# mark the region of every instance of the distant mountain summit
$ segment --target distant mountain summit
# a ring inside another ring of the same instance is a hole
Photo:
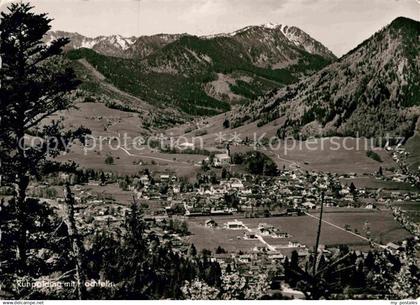
[[[250,41],[259,39],[272,45],[281,41],[292,44],[299,48],[302,48],[309,53],[319,55],[333,60],[337,57],[327,48],[297,27],[284,25],[271,23],[257,26],[248,26],[234,32],[227,34],[219,34],[207,36],[203,36],[201,37],[209,39],[217,37],[234,37],[240,41],[245,38]],[[279,40],[271,40],[274,36]]]
[[[58,38],[65,37],[70,38],[70,43],[66,47],[66,51],[75,49],[86,48],[94,50],[99,53],[109,56],[122,57],[127,57],[128,50],[134,45],[138,38],[132,37],[122,37],[121,35],[103,36],[92,38],[87,37],[82,35],[78,33],[73,33],[61,31],[49,31],[44,38],[44,42],[48,43]]]
[[[150,36],[142,36],[135,39],[135,41],[125,53],[125,56],[129,58],[144,58],[155,52],[160,49],[169,44],[188,34],[157,34]]]
[[[151,71],[171,74],[196,75],[206,70],[211,69],[224,74],[234,70],[240,70],[259,75],[263,68],[278,72],[272,73],[264,73],[265,75],[274,74],[269,79],[285,83],[289,83],[305,75],[313,73],[336,59],[333,53],[320,43],[298,28],[271,24],[257,26],[249,26],[232,33],[198,37],[189,35],[185,35],[144,58],[145,67]]]
[[[388,133],[392,135],[407,136],[412,135],[416,121],[419,116],[420,96],[419,80],[420,62],[419,52],[420,22],[411,19],[400,17],[365,41],[338,60],[309,77],[289,86],[271,92],[258,100],[243,107],[232,115],[233,125],[237,126],[250,121],[260,120],[260,125],[278,118],[283,118],[283,124],[279,126],[278,135],[282,137],[289,136],[318,136],[333,135],[379,137]]]

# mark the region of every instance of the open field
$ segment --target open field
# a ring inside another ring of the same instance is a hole
[[[204,226],[204,219],[200,222],[195,220],[191,221],[188,221],[188,225],[189,231],[193,234],[188,237],[188,242],[193,243],[199,250],[204,249],[208,249],[214,252],[217,247],[220,246],[227,251],[232,252],[240,252],[238,251],[248,252],[252,249],[257,246],[261,247],[264,246],[259,240],[244,240],[243,238],[245,230],[227,230],[220,228],[223,226],[223,222],[219,223],[219,228],[210,229]]]
[[[139,152],[133,150],[127,151],[120,149],[117,150],[111,149],[105,144],[102,149],[97,149],[86,152],[78,145],[74,145],[69,153],[58,157],[57,160],[64,161],[74,161],[79,164],[82,168],[90,168],[96,170],[111,172],[117,173],[121,175],[132,175],[137,174],[146,168],[156,174],[161,173],[175,173],[179,176],[185,177],[189,179],[195,178],[197,172],[199,171],[200,166],[196,164],[207,157],[207,156],[187,154],[171,154],[161,153],[155,150],[146,149]],[[114,160],[114,164],[110,165],[105,163],[106,156],[112,156]]]
[[[396,165],[391,157],[383,150],[376,151],[381,157],[384,162],[380,163],[371,159],[366,156],[366,150],[347,150],[343,147],[337,150],[334,149],[334,142],[328,138],[318,139],[310,144],[304,142],[288,143],[281,142],[279,149],[261,148],[257,148],[273,160],[279,168],[285,167],[292,170],[296,169],[307,170],[345,174],[351,173],[362,174],[371,174],[377,172],[380,166],[385,167],[391,167]],[[231,148],[231,152],[243,152],[252,150],[253,147],[242,145],[238,145]],[[339,143],[350,142],[349,147],[354,144],[356,148],[357,139],[346,139],[348,140],[340,139],[333,140]]]
[[[408,157],[407,161],[410,168],[412,170],[420,172],[420,117],[417,121],[415,132],[414,136],[413,136],[406,142],[405,147],[407,151],[410,155]]]
[[[419,223],[420,223],[420,202],[408,201],[403,201],[401,202],[393,202],[392,205],[396,207],[399,207],[406,212],[407,212],[408,215],[414,222]]]
[[[260,127],[257,126],[257,122],[252,123],[232,129],[223,127],[223,123],[225,119],[229,114],[222,114],[208,118],[200,119],[169,129],[164,132],[168,135],[177,136],[185,136],[186,138],[190,138],[194,137],[198,130],[206,130],[206,135],[203,136],[204,141],[208,146],[212,146],[218,144],[216,137],[217,134],[222,133],[228,135],[232,134],[236,132],[243,139],[248,138],[253,140],[255,132],[259,136],[263,135],[267,137],[275,136],[279,125],[283,121],[282,117],[270,123]]]
[[[261,244],[258,240],[250,241],[236,238],[242,237],[244,230],[230,230],[222,229],[224,223],[235,218],[241,221],[251,230],[255,231],[260,223],[265,223],[270,224],[281,230],[291,235],[291,237],[282,239],[263,237],[267,243],[279,249],[285,254],[290,253],[293,249],[287,247],[289,241],[297,241],[311,248],[315,245],[317,225],[318,225],[317,212],[312,212],[312,216],[257,218],[242,218],[238,215],[234,217],[210,217],[218,223],[219,228],[215,229],[205,228],[204,223],[209,217],[192,218],[187,220],[192,235],[187,239],[193,243],[200,249],[205,248],[213,250],[220,245],[227,250],[232,251],[236,249],[244,251],[245,250],[251,251],[254,246]],[[349,209],[345,208],[337,209],[332,208],[326,210],[323,221],[329,222],[322,225],[320,244],[331,246],[346,244],[355,249],[365,250],[369,248],[368,242],[365,238],[366,234],[365,229],[368,225],[373,241],[384,244],[393,241],[398,241],[410,236],[408,232],[401,228],[399,224],[394,220],[390,211],[381,211],[358,209]],[[344,228],[345,224],[350,226],[351,232],[346,231]],[[359,233],[361,237],[357,236]]]
[[[390,211],[389,210],[377,211],[373,210],[373,211],[368,210],[366,211],[353,212],[349,211],[331,211],[324,214],[324,220],[332,223],[341,227],[349,225],[352,232],[358,231],[360,235],[366,236],[365,229],[368,225],[373,240],[378,243],[385,244],[392,241],[398,241],[411,236],[405,229],[401,228],[400,224],[395,221]],[[314,212],[315,217],[319,215]]]
[[[376,172],[380,166],[387,167],[392,167],[395,163],[385,151],[381,150],[376,151],[381,157],[384,162],[380,163],[371,159],[366,156],[366,149],[362,148],[356,149],[358,140],[365,141],[360,139],[345,139],[339,138],[335,139],[327,138],[317,139],[312,142],[304,142],[298,141],[294,143],[287,143],[281,142],[279,149],[275,149],[261,150],[276,162],[279,167],[293,168],[299,168],[303,170],[311,170],[325,172],[330,172],[342,174],[355,173],[359,174]],[[339,143],[340,149],[335,149],[335,143]],[[345,149],[345,144],[349,147],[354,147],[354,149]]]
[[[74,161],[84,168],[113,172],[120,174],[135,174],[145,168],[157,173],[162,172],[177,172],[180,176],[184,176],[188,178],[195,177],[196,169],[195,164],[205,158],[205,156],[180,154],[163,154],[156,150],[152,149],[132,150],[132,139],[141,135],[144,139],[149,132],[141,128],[141,120],[138,114],[107,108],[104,104],[98,103],[81,103],[77,105],[78,109],[74,109],[58,114],[50,119],[58,119],[61,115],[66,117],[64,123],[66,127],[75,129],[80,126],[88,128],[92,131],[92,135],[96,137],[102,137],[102,140],[97,140],[94,147],[93,142],[89,144],[85,151],[78,143],[73,145],[69,153],[59,156],[56,160],[65,161]],[[110,142],[109,137],[119,137],[121,146],[129,148],[126,150],[121,149],[116,149],[118,142],[114,140]],[[114,160],[114,165],[108,165],[104,163],[106,156],[112,156]],[[127,134],[127,145],[124,144],[124,134]]]
[[[141,126],[142,121],[137,113],[127,112],[109,108],[102,103],[87,102],[85,103],[79,103],[75,105],[77,108],[60,112],[50,117],[49,120],[57,119],[62,116],[65,118],[64,123],[66,127],[72,128],[76,128],[82,125],[83,126],[90,129],[94,135],[103,136],[115,136],[119,134],[127,133],[129,136],[133,137],[149,133],[144,129]]]
[[[366,177],[346,178],[341,180],[342,183],[350,185],[352,181],[357,188],[377,189],[394,190],[418,192],[420,190],[414,186],[410,185],[409,183],[392,181],[387,181],[381,180],[371,176],[364,176]]]
[[[97,198],[102,198],[106,199],[112,197],[118,203],[128,206],[130,206],[133,201],[133,193],[130,191],[125,191],[121,189],[118,185],[119,184],[113,183],[115,184],[108,184],[104,186],[88,185],[82,188],[86,191],[84,192],[89,192],[93,195],[99,197]]]
[[[405,145],[406,149],[410,154],[407,159],[407,162],[411,170],[420,172],[420,134],[416,133],[413,137],[409,139]]]
[[[328,172],[345,173],[354,172],[359,174],[376,172],[381,165],[384,169],[396,166],[390,155],[385,150],[378,148],[373,148],[374,146],[369,139],[363,138],[336,138],[320,138],[303,141],[293,141],[289,140],[285,141],[273,142],[273,147],[259,147],[258,149],[265,152],[269,156],[281,167],[292,168],[298,167],[304,169]],[[258,127],[256,122],[252,123],[233,129],[227,129],[222,126],[225,119],[225,115],[219,115],[217,116],[200,120],[172,128],[167,130],[165,134],[175,137],[182,136],[192,141],[196,134],[204,133],[202,137],[205,148],[210,149],[220,145],[220,137],[222,136],[227,140],[237,137],[237,139],[244,140],[247,138],[252,141],[264,138],[270,139],[275,136],[279,125],[282,123],[283,118],[278,119],[265,125]],[[366,156],[366,151],[373,149],[380,156],[383,162],[378,162]],[[238,151],[247,151],[255,148],[253,146],[235,145],[231,147],[233,152]]]
[[[281,158],[296,162],[304,169],[326,172],[344,173],[372,173],[377,171],[379,166],[390,167],[394,165],[394,163],[390,156],[383,150],[375,150],[381,157],[383,164],[366,157],[366,153],[370,146],[364,147],[366,139],[346,138],[323,138],[321,139],[316,139],[310,142],[296,142],[296,148],[289,151],[282,150],[278,151],[274,150],[272,153],[277,155],[277,159]]]
[[[257,147],[272,158],[280,168],[284,167],[293,169],[312,170],[328,172],[345,173],[354,172],[359,174],[376,172],[380,165],[384,168],[394,167],[395,163],[386,151],[378,149],[374,151],[381,155],[382,163],[373,160],[366,156],[366,151],[370,149],[370,142],[366,139],[344,138],[323,138],[304,141],[282,141],[270,148],[266,147]],[[152,149],[136,151],[110,150],[106,140],[102,150],[97,149],[90,151],[87,156],[78,144],[73,147],[70,153],[64,156],[60,156],[59,160],[74,160],[82,166],[100,170],[112,171],[124,174],[135,174],[141,166],[132,166],[140,163],[155,171],[166,172],[172,169],[180,176],[190,178],[196,175],[194,164],[204,159],[204,155],[164,154]],[[133,138],[139,136],[146,138],[151,132],[142,128],[142,120],[137,113],[133,113],[107,108],[103,103],[78,103],[78,108],[63,112],[50,119],[57,119],[61,116],[65,116],[65,126],[75,128],[82,126],[89,128],[94,136],[111,137],[119,137],[122,142],[124,133],[128,136],[127,146],[131,148]],[[198,120],[163,131],[168,136],[176,138],[181,136],[190,141],[202,133],[203,148],[210,151],[218,151],[223,150],[224,145],[220,143],[220,132],[227,141],[236,135],[239,139],[243,140],[247,137],[251,140],[255,139],[254,132],[258,140],[263,135],[268,138],[274,137],[282,118],[260,127],[253,123],[233,129],[223,129],[224,114],[213,117]],[[239,145],[233,145],[232,152],[253,150],[255,146]],[[113,155],[116,166],[106,166],[103,161],[108,154]]]
[[[103,150],[89,151],[86,155],[84,150],[79,146],[75,145],[69,154],[59,157],[58,160],[64,161],[71,160],[75,161],[83,167],[107,171],[117,172],[123,174],[134,174],[143,168],[148,168],[153,171],[160,172],[175,172],[180,176],[188,178],[194,177],[200,168],[197,164],[208,156],[193,154],[170,154],[148,149],[140,151],[135,151],[113,150],[104,146]],[[286,154],[281,154],[274,151],[258,149],[270,157],[277,165],[280,169],[284,166],[289,169],[311,170],[344,174],[351,172],[359,174],[369,173],[370,174],[376,172],[381,165],[374,161],[366,157],[364,153],[356,152],[344,152],[340,153],[291,151]],[[243,152],[252,150],[252,147],[242,146],[232,147],[231,152]],[[104,161],[107,155],[113,155],[115,166],[105,165]],[[389,159],[388,163],[391,167],[393,163]],[[401,185],[405,190],[407,186]],[[399,188],[396,183],[394,187]]]

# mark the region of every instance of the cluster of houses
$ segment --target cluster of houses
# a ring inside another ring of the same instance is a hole
[[[150,179],[147,175],[140,178],[143,188],[133,190],[137,198],[143,200],[157,200],[161,202],[164,207],[168,211],[172,210],[174,206],[182,205],[183,209],[182,213],[187,217],[213,215],[230,215],[239,211],[249,211],[258,210],[260,206],[278,205],[285,215],[299,214],[298,208],[315,208],[317,203],[319,204],[319,190],[322,184],[306,183],[306,177],[301,177],[294,173],[285,172],[280,177],[270,178],[261,178],[257,182],[255,177],[250,175],[245,175],[221,180],[216,183],[198,183],[193,187],[186,191],[182,189],[181,184],[175,176],[163,175],[159,178],[154,186],[150,185]],[[165,194],[159,193],[159,184],[167,184],[168,190]],[[334,196],[325,196],[327,204],[334,205]],[[235,197],[234,203],[226,199],[227,194]],[[280,212],[272,209],[270,212],[274,214]]]
[[[82,185],[75,185],[73,188],[75,203],[74,209],[75,213],[76,224],[81,232],[93,232],[97,229],[106,227],[112,229],[119,229],[123,220],[129,211],[129,206],[117,202],[110,196],[101,196],[85,189]],[[57,202],[58,204],[62,203],[64,199],[58,197]]]
[[[202,217],[202,223],[208,230],[231,230],[237,232],[239,237],[250,244],[249,251],[238,251],[213,253],[211,259],[218,262],[223,270],[227,269],[240,270],[242,275],[250,279],[255,279],[257,274],[277,271],[280,263],[295,250],[300,259],[307,258],[313,249],[296,240],[287,232],[268,223],[270,220],[262,220],[250,230],[245,223],[246,218],[295,217],[314,209],[318,209],[322,201],[325,207],[353,207],[369,209],[376,209],[379,204],[400,201],[420,201],[420,193],[415,191],[398,191],[369,188],[357,188],[349,182],[356,178],[357,174],[340,175],[298,170],[284,170],[276,177],[266,177],[243,174],[231,174],[227,177],[215,179],[204,179],[193,184],[185,182],[174,174],[165,173],[152,176],[150,173],[132,179],[128,189],[138,201],[150,207],[145,211],[145,221],[151,225],[154,234],[163,242],[171,243],[172,249],[181,254],[187,254],[189,246],[179,233],[171,229],[170,221],[183,221],[196,217]],[[93,232],[97,228],[107,226],[113,231],[119,229],[123,220],[129,211],[129,205],[119,203],[112,199],[97,195],[87,189],[101,185],[99,181],[89,181],[87,187],[75,184],[72,188],[77,204],[75,208],[75,216],[82,232]],[[418,183],[420,178],[404,170],[387,177],[377,176],[376,179],[389,180],[396,182]],[[225,153],[214,155],[212,162],[214,167],[225,167],[231,162],[229,150]],[[337,252],[339,248],[320,245],[318,249],[324,256],[327,263]],[[407,154],[402,147],[392,152],[395,161],[403,168]],[[384,247],[396,255],[405,249],[405,243],[390,242]],[[356,250],[358,258],[367,254]],[[62,176],[62,181],[68,181],[70,177]],[[284,280],[283,275],[279,275],[279,282]],[[261,242],[269,239],[270,244]],[[281,286],[281,292],[287,291]],[[290,289],[291,293],[299,293]],[[63,200],[58,198],[58,203]]]
[[[411,170],[407,164],[407,158],[409,157],[410,153],[406,151],[404,147],[398,144],[394,149],[389,146],[386,147],[387,150],[392,152],[392,158],[399,167],[403,173],[397,173],[393,175],[392,180],[398,182],[408,182],[408,183],[420,185],[420,165],[417,169]]]
[[[204,216],[232,215],[239,213],[247,213],[253,216],[265,217],[276,216],[300,216],[306,210],[316,209],[320,207],[322,193],[325,207],[363,207],[367,209],[375,209],[378,203],[393,201],[420,201],[420,193],[413,191],[392,191],[372,188],[372,189],[359,188],[355,191],[351,189],[350,185],[343,183],[343,176],[334,176],[310,172],[305,173],[284,171],[278,177],[264,178],[259,176],[257,182],[255,177],[248,175],[219,180],[217,184],[207,183],[198,183],[187,188],[182,187],[182,183],[175,175],[163,174],[159,176],[153,181],[149,175],[144,175],[139,178],[141,189],[131,184],[128,189],[133,191],[136,198],[145,203],[155,201],[160,209],[149,212],[160,216],[164,214],[170,216],[175,214],[189,217]],[[167,189],[163,194],[160,190],[162,185],[166,185]],[[235,198],[234,202],[227,200],[226,195]]]
[[[133,180],[127,189],[133,192],[138,200],[152,207],[147,213],[151,216],[159,218],[175,215],[189,217],[207,216],[240,215],[247,217],[300,216],[306,211],[319,208],[323,197],[324,207],[362,207],[368,209],[375,209],[378,203],[393,201],[420,201],[420,193],[413,191],[391,191],[379,189],[352,188],[345,178],[356,178],[356,173],[343,176],[311,172],[283,170],[277,177],[263,177],[244,174],[214,181],[199,182],[185,186],[181,180],[174,174],[161,174],[153,177],[149,174],[145,174]],[[126,207],[104,198],[97,198],[77,184],[74,188],[77,202],[84,206],[89,206],[89,215],[93,215],[94,221],[99,223],[105,221],[109,223],[116,222],[125,214]],[[400,174],[395,174],[395,178],[407,179]],[[90,186],[100,184],[96,181],[89,181]],[[381,176],[376,179],[386,179]],[[213,225],[210,221],[209,226]]]
[[[325,207],[363,207],[371,210],[376,207],[375,202],[390,200],[399,201],[399,200],[414,201],[420,199],[418,192],[388,191],[373,189],[354,189],[349,185],[342,182],[344,177],[328,175],[312,172],[303,173],[289,171],[285,171],[277,177],[265,178],[245,175],[220,181],[216,184],[206,183],[201,184],[187,194],[180,194],[177,199],[183,202],[184,214],[189,217],[212,215],[229,215],[239,212],[250,213],[254,216],[293,216],[302,215],[304,210],[319,209],[322,196]],[[226,199],[226,194],[234,195],[237,200],[234,204]]]
[[[399,201],[420,201],[420,193],[413,191],[394,191],[371,188],[356,188],[350,182],[358,176],[354,174],[343,175],[331,174],[310,171],[284,169],[276,177],[267,177],[234,173],[214,179],[203,179],[193,184],[185,182],[174,174],[164,173],[153,176],[149,173],[133,178],[127,189],[134,193],[135,198],[150,207],[145,213],[149,222],[158,223],[164,222],[174,216],[184,218],[205,217],[204,225],[208,228],[219,227],[228,230],[244,230],[244,223],[233,218],[262,217],[299,216],[310,210],[319,208],[322,200],[324,207],[353,207],[371,209],[377,208],[378,204]],[[118,224],[128,211],[127,205],[120,205],[109,198],[99,198],[77,184],[73,188],[78,204],[75,215],[85,221],[92,231],[96,226]],[[299,253],[303,255],[307,249],[296,241],[290,240],[290,235],[271,225],[261,222],[256,231],[244,233],[243,238],[251,240],[259,236],[274,239],[289,239],[283,247],[299,249]],[[408,172],[402,171],[387,177],[377,175],[376,179],[415,183],[417,178]],[[213,167],[225,167],[231,162],[229,148],[225,153],[212,156]],[[402,166],[407,154],[401,147],[393,151],[393,159]],[[218,216],[232,216],[225,223],[218,224]],[[89,181],[89,186],[99,186],[99,181]],[[259,252],[265,249],[254,249]]]

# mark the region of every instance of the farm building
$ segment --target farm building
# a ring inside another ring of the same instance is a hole
[[[244,235],[244,240],[253,240],[257,239],[257,236],[253,233],[245,232]]]
[[[194,143],[185,142],[180,144],[179,145],[180,149],[186,149],[184,150],[191,149],[193,150],[195,147]]]
[[[299,248],[304,246],[302,245],[297,241],[289,241],[288,246],[290,248]]]
[[[314,209],[316,208],[316,204],[315,204],[312,202],[308,202],[310,201],[306,202],[302,204],[305,208],[310,209]]]
[[[164,175],[160,175],[160,178],[161,182],[169,182],[170,178],[170,175],[166,174],[162,174]]]
[[[243,229],[244,227],[244,226],[243,222],[236,220],[232,221],[231,221],[224,224],[224,228],[226,229],[235,230]]]
[[[217,154],[214,156],[213,165],[216,167],[224,166],[225,165],[229,165],[231,161],[231,157],[226,153],[222,154]]]
[[[217,224],[215,220],[211,219],[209,219],[205,221],[205,227],[212,228],[217,227],[218,224]]]

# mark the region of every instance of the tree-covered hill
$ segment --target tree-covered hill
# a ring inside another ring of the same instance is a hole
[[[272,92],[254,103],[243,106],[240,110],[232,115],[233,126],[244,124],[248,121],[261,120],[260,125],[281,117],[285,117],[284,124],[279,129],[278,135],[282,137],[289,136],[331,135],[379,137],[388,134],[396,136],[408,136],[412,134],[417,119],[420,113],[419,78],[420,60],[418,38],[420,34],[420,22],[400,17],[365,41],[340,59],[311,76],[297,83]]]

